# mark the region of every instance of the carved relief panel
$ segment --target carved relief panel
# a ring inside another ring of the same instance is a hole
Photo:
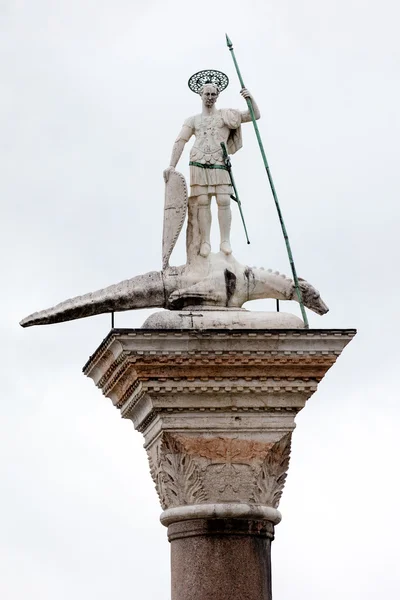
[[[277,508],[282,493],[289,463],[291,436],[290,432],[286,434],[275,443],[260,442],[236,437],[198,437],[172,433],[163,433],[158,440],[148,451],[152,475],[163,509],[192,504],[234,502],[261,504]]]

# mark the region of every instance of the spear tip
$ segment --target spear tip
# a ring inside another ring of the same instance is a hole
[[[226,35],[226,40],[228,48],[230,49],[234,46],[233,45],[227,33]]]

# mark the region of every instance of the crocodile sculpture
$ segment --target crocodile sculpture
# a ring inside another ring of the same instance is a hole
[[[105,313],[157,307],[173,310],[191,309],[198,306],[203,309],[230,308],[241,308],[244,303],[251,300],[270,298],[282,300],[298,300],[293,281],[280,273],[265,269],[241,265],[232,255],[227,256],[221,252],[198,260],[195,264],[189,264],[178,267],[168,267],[162,271],[152,271],[115,284],[100,290],[67,300],[51,308],[34,313],[21,321],[21,327],[49,324],[72,320]],[[325,314],[328,310],[319,293],[313,286],[300,278],[300,286],[304,305],[319,315]]]

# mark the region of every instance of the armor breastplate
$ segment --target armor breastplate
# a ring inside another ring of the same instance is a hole
[[[221,116],[219,110],[214,114],[209,116],[199,115],[195,117],[195,135],[196,139],[193,147],[190,153],[190,160],[206,164],[223,164],[223,156],[221,146],[221,142],[227,142],[231,130],[226,126]]]

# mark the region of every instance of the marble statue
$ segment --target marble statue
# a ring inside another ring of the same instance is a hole
[[[218,217],[220,233],[220,250],[228,255],[232,252],[230,239],[231,219],[230,197],[232,193],[231,182],[223,157],[221,142],[225,143],[229,154],[237,152],[242,146],[241,123],[251,122],[251,112],[231,109],[216,109],[216,103],[220,93],[224,88],[225,83],[223,79],[208,83],[202,81],[203,71],[189,79],[189,87],[193,78],[197,77],[192,84],[191,89],[199,94],[202,102],[202,109],[201,113],[186,119],[173,147],[170,165],[164,172],[164,178],[166,183],[177,165],[187,142],[194,136],[195,141],[190,153],[190,202],[195,205],[200,236],[200,245],[199,254],[203,257],[207,257],[211,250],[210,238],[211,222],[211,198],[215,196],[218,207]],[[240,92],[243,98],[251,98],[256,119],[260,119],[260,112],[254,98],[245,87]]]
[[[230,109],[216,109],[215,104],[220,92],[228,83],[228,77],[217,71],[201,71],[189,79],[189,87],[200,94],[202,102],[202,113],[186,120],[173,148],[170,166],[164,171],[165,193],[162,270],[150,272],[88,294],[69,299],[51,308],[34,313],[22,320],[20,324],[24,327],[62,322],[104,313],[158,307],[167,309],[152,321],[160,328],[187,328],[188,321],[183,318],[189,314],[202,317],[199,328],[304,328],[304,322],[293,315],[282,313],[250,312],[241,308],[249,300],[268,298],[299,301],[294,281],[277,272],[243,265],[233,256],[230,238],[231,214],[230,208],[231,183],[225,166],[220,142],[224,142],[230,154],[241,148],[241,124],[251,120],[250,112]],[[298,279],[303,305],[320,315],[327,312],[328,308],[315,288],[303,279]],[[186,247],[187,251],[187,264],[178,267],[170,266],[169,259],[187,215]],[[193,134],[196,139],[190,154],[190,197],[188,193],[184,176],[175,169],[185,145]],[[216,198],[221,241],[219,253],[212,253],[210,243],[211,199]],[[245,87],[241,93],[245,99],[251,99],[256,118],[260,118],[260,112],[249,91]],[[192,328],[196,327],[192,318]]]
[[[260,268],[252,268],[239,264],[232,255],[228,256],[221,252],[217,254],[211,254],[194,269],[187,265],[176,267],[169,267],[163,271],[153,271],[88,294],[67,300],[52,308],[35,313],[20,321],[23,327],[61,322],[114,311],[123,311],[144,308],[162,307],[171,310],[195,310],[199,308],[213,312],[213,309],[240,309],[245,302],[258,299],[271,298],[283,300],[297,300],[293,280],[277,272]],[[300,280],[303,301],[306,307],[321,315],[329,310],[314,287],[304,280]]]

